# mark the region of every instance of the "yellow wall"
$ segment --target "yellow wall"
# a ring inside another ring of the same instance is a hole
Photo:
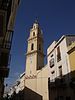
[[[75,71],[75,49],[69,56],[70,63],[71,71]]]
[[[38,71],[37,70],[36,78],[30,79],[26,79],[25,82],[26,91],[24,92],[28,95],[30,92],[31,94],[31,96],[27,97],[26,96],[26,100],[29,100],[27,99],[31,100],[31,98],[38,100],[39,99],[34,96],[38,95],[36,96],[38,97],[42,100],[48,100],[48,67],[44,67],[44,68]],[[27,91],[28,91],[28,92],[27,93]],[[33,94],[33,95],[32,96],[32,94]]]
[[[75,71],[75,42],[73,42],[68,48],[69,59],[70,65],[70,71]]]

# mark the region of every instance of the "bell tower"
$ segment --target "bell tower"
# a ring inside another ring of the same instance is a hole
[[[34,74],[38,71],[37,70],[43,69],[41,68],[44,67],[44,58],[43,45],[43,36],[41,35],[43,35],[39,25],[37,21],[36,20],[33,24],[32,28],[30,30],[30,34],[28,40],[28,44],[26,56],[26,74]]]

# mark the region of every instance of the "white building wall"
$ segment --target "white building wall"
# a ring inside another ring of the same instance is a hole
[[[67,52],[67,45],[70,45],[68,44],[74,41],[75,41],[75,37],[73,36],[63,36],[58,40],[60,41],[56,42],[55,41],[51,44],[47,50],[47,58],[49,70],[50,80],[52,80],[59,76],[59,66],[62,66],[62,74],[65,75],[70,72],[70,68],[69,59]],[[58,45],[60,48],[61,55],[61,59],[58,63],[57,60],[57,49]],[[50,67],[50,63],[49,63],[52,58],[54,58],[54,65],[51,69]],[[55,71],[54,75],[53,73],[52,75],[52,71]]]
[[[59,76],[59,72],[58,67],[61,66],[62,66],[62,74],[64,75],[68,73],[69,72],[69,68],[67,60],[67,55],[68,57],[67,52],[66,39],[64,38],[60,43],[58,46],[60,46],[61,58],[62,59],[58,62],[56,62],[57,68],[57,76]],[[56,55],[57,57],[57,53],[56,51]],[[57,49],[57,48],[56,47],[56,49]]]

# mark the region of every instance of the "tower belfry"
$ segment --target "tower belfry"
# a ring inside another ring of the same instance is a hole
[[[43,36],[41,35],[43,35],[39,25],[37,21],[36,20],[33,24],[32,28],[30,30],[30,34],[28,40],[28,44],[26,56],[26,74],[35,74],[37,70],[40,70],[43,66],[44,68],[44,58],[43,45]]]

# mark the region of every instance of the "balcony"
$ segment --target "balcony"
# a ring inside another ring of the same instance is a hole
[[[61,59],[61,55],[59,53],[57,56],[57,61],[58,63]]]
[[[6,67],[0,67],[0,77],[8,77],[9,73],[9,68],[5,66]]]
[[[12,5],[12,1],[16,1],[14,0],[0,0],[0,12],[1,10],[0,14],[2,18],[1,22],[0,20],[1,24],[0,22],[1,25],[0,26],[1,31],[0,29],[1,33],[0,33],[2,36],[1,32],[2,33],[4,34],[5,33],[4,30],[7,30],[8,25],[11,13],[11,7],[14,7]]]
[[[12,0],[0,0],[0,9],[4,10],[8,10],[7,9],[10,4]]]
[[[2,49],[6,50],[4,49],[10,50],[11,48],[12,41],[13,35],[13,31],[12,30],[8,30],[3,40],[1,49]]]
[[[12,31],[8,31],[5,36],[4,39],[3,39],[1,44],[0,45],[0,76],[3,77],[8,77],[9,72],[9,68],[7,66],[9,65],[11,56],[10,57],[10,52],[12,41],[13,32]]]

